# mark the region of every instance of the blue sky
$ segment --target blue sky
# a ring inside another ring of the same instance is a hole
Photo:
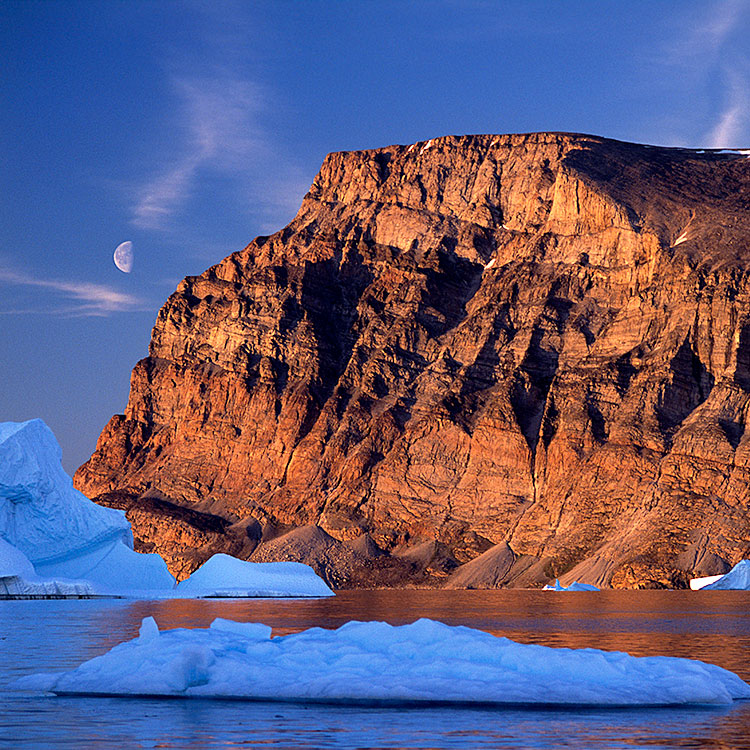
[[[0,13],[0,421],[43,417],[60,439],[69,473],[88,457],[108,417],[125,409],[132,366],[146,354],[155,314],[183,276],[199,273],[257,236],[282,228],[292,217],[327,152],[413,142],[447,134],[559,130],[592,133],[625,140],[688,147],[750,147],[750,0],[627,0],[420,1],[116,2],[107,0],[43,2],[3,0]],[[111,262],[116,245],[132,240],[136,261],[131,274],[121,273]]]

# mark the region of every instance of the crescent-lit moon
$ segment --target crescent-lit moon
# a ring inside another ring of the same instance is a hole
[[[118,245],[114,253],[113,258],[115,266],[121,271],[125,273],[130,273],[132,269],[134,260],[133,247],[133,243],[130,241],[126,241]]]

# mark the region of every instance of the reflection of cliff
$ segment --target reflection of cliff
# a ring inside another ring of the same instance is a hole
[[[158,314],[148,357],[135,365],[127,413],[111,418],[91,459],[76,472],[76,485],[91,497],[127,508],[142,547],[158,549],[183,576],[212,551],[226,550],[259,560],[302,550],[338,584],[434,582],[499,543],[504,572],[493,577],[494,585],[531,584],[556,577],[617,585],[681,585],[688,574],[710,573],[749,553],[747,410],[750,397],[750,160],[737,155],[639,146],[586,136],[535,133],[531,135],[446,137],[411,146],[329,155],[292,224],[271,237],[261,237],[201,275],[185,279]]]

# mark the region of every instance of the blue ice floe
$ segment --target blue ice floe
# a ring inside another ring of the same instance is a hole
[[[557,578],[554,585],[546,584],[542,590],[563,591],[599,591],[600,589],[593,585],[575,581],[568,586],[563,586]]]
[[[428,704],[435,703],[633,706],[697,704],[728,704],[737,699],[750,699],[750,687],[735,674],[717,666],[690,659],[671,657],[634,657],[626,653],[520,644],[479,630],[424,619],[399,627],[380,622],[350,622],[335,630],[312,628],[298,633],[272,638],[270,626],[217,619],[206,629],[174,629],[160,632],[152,617],[144,618],[139,636],[63,674],[23,677],[16,687],[68,695],[150,696],[366,704]]]
[[[310,566],[296,562],[256,563],[244,561],[226,554],[216,553],[191,575],[176,586],[175,596],[188,598],[273,597],[326,597],[334,595],[332,591]]]

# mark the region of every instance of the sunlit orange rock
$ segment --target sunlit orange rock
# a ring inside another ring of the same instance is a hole
[[[99,502],[126,507],[142,547],[162,551],[180,578],[217,550],[257,559],[290,547],[273,541],[299,527],[320,527],[308,540],[338,585],[460,585],[460,580],[491,581],[491,585],[536,585],[555,578],[624,586],[684,585],[689,577],[721,572],[750,552],[749,474],[750,446],[745,430],[750,399],[750,160],[742,154],[649,147],[589,136],[553,134],[447,137],[418,144],[328,155],[292,224],[270,237],[261,237],[197,277],[186,277],[158,314],[148,355],[133,370],[128,407],[105,427],[92,458],[75,473],[75,486]],[[455,578],[457,567],[503,542],[502,555],[488,556],[493,570]]]

